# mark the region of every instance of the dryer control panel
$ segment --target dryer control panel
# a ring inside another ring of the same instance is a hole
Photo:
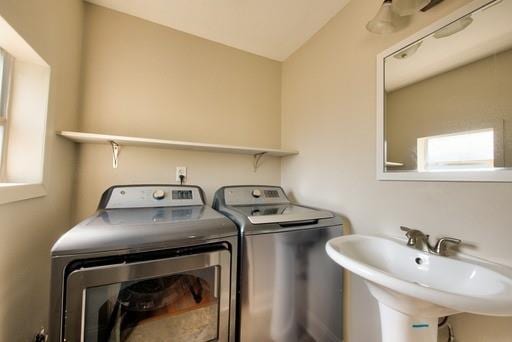
[[[272,204],[282,204],[289,203],[289,201],[281,187],[265,186],[241,186],[239,187],[226,187],[224,190],[224,197],[227,205],[249,205]]]
[[[199,187],[191,186],[165,185],[142,185],[128,186],[115,186],[108,189],[103,195],[99,207],[101,209],[132,208],[165,207],[205,205],[203,195]]]

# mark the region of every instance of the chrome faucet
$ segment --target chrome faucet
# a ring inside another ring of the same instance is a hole
[[[447,250],[449,244],[457,245],[461,244],[462,241],[459,239],[448,237],[443,237],[439,239],[433,247],[429,241],[429,235],[424,234],[422,231],[416,229],[412,229],[404,226],[400,226],[402,231],[406,232],[406,237],[408,238],[407,245],[408,246],[424,252],[440,256],[447,256]]]

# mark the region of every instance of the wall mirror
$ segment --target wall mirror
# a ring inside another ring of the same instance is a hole
[[[377,59],[378,82],[377,87],[377,177],[383,180],[496,181],[512,181],[512,0],[476,1],[380,54]]]

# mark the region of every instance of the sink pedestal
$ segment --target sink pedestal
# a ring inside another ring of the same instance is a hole
[[[366,281],[370,293],[377,299],[379,306],[382,338],[382,342],[437,342],[438,318],[458,313],[455,310],[443,307],[405,295],[374,283]]]
[[[379,302],[382,339],[382,342],[437,342],[438,326],[438,318],[436,317],[425,318],[410,316],[393,309]]]

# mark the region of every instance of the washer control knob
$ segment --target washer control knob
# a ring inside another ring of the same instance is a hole
[[[260,190],[258,189],[254,189],[252,192],[252,196],[255,198],[257,198],[261,197],[262,194]]]
[[[159,200],[161,200],[165,198],[165,192],[163,190],[159,189],[157,190],[155,190],[152,195],[154,199]]]

